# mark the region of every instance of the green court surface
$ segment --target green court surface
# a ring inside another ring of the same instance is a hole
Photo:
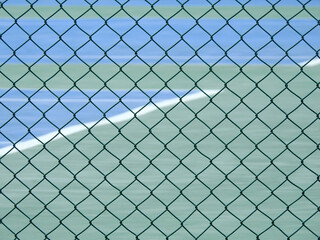
[[[43,239],[45,234],[49,239],[74,239],[75,234],[80,239],[137,239],[164,239],[166,235],[171,239],[226,239],[257,239],[283,239],[294,234],[293,239],[316,239],[320,218],[318,210],[320,196],[319,175],[319,106],[319,87],[313,79],[320,75],[317,67],[306,67],[304,72],[299,72],[300,68],[292,66],[281,66],[273,68],[273,74],[268,67],[250,65],[243,68],[241,74],[238,68],[231,66],[216,66],[209,72],[207,66],[193,65],[183,69],[193,80],[181,73],[167,84],[173,88],[193,88],[196,82],[203,89],[222,89],[216,95],[161,109],[131,120],[92,128],[22,152],[1,156],[1,187],[3,191],[0,200],[0,215],[5,217],[0,228],[1,239],[13,239],[13,234],[4,226],[10,226],[20,239]],[[154,70],[157,76],[144,77],[143,66],[129,65],[122,69],[136,81],[138,88],[161,88],[165,85],[159,78],[169,79],[178,72],[176,66],[157,66]],[[42,65],[30,72],[15,84],[22,88],[42,88],[42,81],[32,81],[32,72],[44,79],[48,79],[57,69],[53,66]],[[88,79],[95,79],[84,73],[88,70],[75,65],[67,65],[63,71],[72,79],[80,79],[75,85],[84,88],[100,88],[104,85],[97,79],[93,85]],[[62,77],[51,78],[45,85],[57,88],[70,88],[74,84],[59,72]],[[118,72],[113,66],[96,66],[95,73],[108,79]],[[6,66],[12,80],[19,79],[24,71],[22,66]],[[128,80],[120,84],[115,80],[110,80],[108,87],[130,89],[135,85]],[[2,80],[2,87],[9,87]],[[118,75],[112,79],[124,78]]]
[[[131,89],[137,87],[144,89],[159,89],[167,87],[175,89],[191,89],[197,87],[201,89],[220,89],[226,87],[241,96],[253,90],[256,86],[261,86],[262,90],[272,97],[276,94],[282,91],[286,84],[291,87],[293,92],[297,92],[300,97],[300,91],[302,97],[318,85],[315,80],[320,73],[319,67],[302,67],[295,65],[277,65],[273,67],[262,65],[255,65],[251,64],[240,67],[235,65],[221,65],[209,66],[198,64],[186,64],[181,67],[177,65],[169,64],[161,64],[153,66],[151,70],[149,66],[140,64],[129,64],[117,66],[110,64],[98,64],[94,65],[76,64],[65,64],[61,66],[52,64],[37,64],[30,66],[19,64],[9,64],[2,66],[0,74],[2,80],[0,83],[0,88],[9,88],[14,85],[19,88],[26,89],[40,89],[46,87],[50,89],[68,89],[73,87],[77,87],[81,89],[100,89],[106,86],[111,89]]]
[[[123,6],[122,8],[119,6],[93,6],[91,9],[86,6],[64,6],[62,11],[59,6],[34,6],[32,10],[27,6],[8,6],[6,6],[6,10],[0,9],[0,18],[9,18],[13,17],[18,18],[49,18],[63,19],[71,17],[74,18],[95,18],[99,17],[126,18],[130,16],[137,19],[142,18],[156,18],[160,17],[165,19],[172,18],[208,18],[217,19],[226,18],[224,19],[234,18],[257,19],[262,18],[277,19],[284,18],[289,19],[294,18],[298,19],[319,18],[320,14],[320,6],[305,6],[305,12],[300,6],[275,6],[274,8],[271,6],[244,6],[245,11],[244,12],[242,6],[216,6],[213,8],[210,6],[186,6],[182,9],[176,6],[161,6],[155,5],[151,11],[150,7],[140,6]]]

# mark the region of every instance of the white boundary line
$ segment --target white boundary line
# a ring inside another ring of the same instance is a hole
[[[135,108],[130,111],[113,116],[108,119],[104,119],[101,121],[97,121],[91,122],[84,124],[80,124],[64,128],[59,131],[55,131],[41,136],[35,139],[19,142],[17,144],[1,148],[0,151],[0,156],[11,154],[45,144],[51,141],[53,141],[61,138],[67,136],[83,131],[87,130],[93,127],[96,127],[129,120],[135,117],[139,117],[154,111],[160,108],[168,107],[173,106],[181,102],[185,103],[191,101],[203,98],[217,94],[220,90],[205,90],[202,92],[200,92],[189,94],[181,98],[168,99],[163,101],[145,106]]]
[[[312,59],[311,61],[305,61],[299,64],[299,65],[303,67],[303,66],[307,67],[311,67],[315,66],[320,65],[320,59],[318,58],[314,58],[316,59]]]

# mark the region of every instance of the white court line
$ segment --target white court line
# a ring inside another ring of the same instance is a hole
[[[318,58],[314,59],[310,60],[312,61],[305,61],[299,64],[301,66],[310,67],[320,65],[320,59]]]
[[[135,117],[139,117],[154,111],[160,108],[168,107],[173,106],[181,102],[185,103],[191,101],[203,98],[217,94],[220,90],[204,90],[203,92],[199,92],[187,95],[181,98],[175,98],[166,100],[156,103],[145,106],[135,108],[130,111],[113,116],[108,119],[104,119],[101,121],[97,121],[91,122],[84,124],[80,124],[64,128],[59,131],[55,131],[41,136],[36,139],[33,139],[17,143],[17,144],[1,148],[0,151],[0,156],[7,154],[11,154],[38,146],[61,138],[67,136],[83,131],[87,130],[93,127],[96,127],[129,120]]]

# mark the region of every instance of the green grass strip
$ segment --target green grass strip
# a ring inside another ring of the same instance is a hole
[[[226,87],[242,95],[255,88],[257,82],[271,96],[277,94],[281,89],[285,88],[285,82],[296,92],[301,92],[305,89],[313,89],[317,87],[315,81],[320,74],[320,70],[317,66],[311,67],[304,67],[302,72],[300,67],[292,65],[279,65],[271,68],[265,65],[249,65],[245,66],[241,69],[233,65],[217,65],[212,67],[212,69],[205,65],[201,65],[191,64],[180,67],[176,65],[167,64],[157,65],[151,68],[149,66],[140,64],[130,64],[120,67],[110,64],[98,64],[90,67],[80,64],[68,64],[61,66],[50,64],[40,64],[29,67],[19,64],[6,64],[1,67],[0,72],[0,88],[9,88],[14,87],[26,89],[39,89],[43,88],[58,89],[68,89],[72,88],[87,89],[99,89],[103,88],[116,89],[130,89],[134,88],[149,89],[173,88],[174,89],[191,89],[195,87],[205,89],[220,89]]]
[[[303,19],[320,19],[320,7],[316,6],[307,6],[304,8],[297,6],[275,6],[274,8],[271,6],[260,6],[236,7],[232,6],[214,7],[199,6],[185,7],[184,8],[173,6],[154,6],[153,8],[144,6],[123,6],[123,9],[119,6],[94,6],[91,8],[88,6],[64,6],[62,10],[59,6],[35,6],[31,8],[28,6],[5,6],[0,9],[0,18],[16,18],[47,19],[51,18],[56,19],[66,19],[71,18],[75,19],[80,18],[101,18],[105,19],[114,18],[127,18],[131,17],[136,19],[145,18],[163,18],[167,19],[174,18],[190,18],[229,19],[231,18],[248,19],[254,18],[255,19],[265,18],[270,19],[279,19],[283,18],[288,19],[294,18]]]

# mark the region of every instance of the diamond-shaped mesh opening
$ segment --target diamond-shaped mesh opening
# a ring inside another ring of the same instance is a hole
[[[218,231],[225,237],[231,235],[240,225],[240,223],[238,219],[234,216],[229,213],[230,212],[225,211],[220,214],[218,219],[217,217],[212,223],[212,224],[217,231]]]
[[[179,220],[171,213],[168,211],[166,211],[154,221],[154,224],[159,231],[163,232],[164,235],[170,235],[174,234],[177,230],[181,228],[181,224]]]
[[[272,0],[268,1],[250,0],[211,1],[207,0],[169,1],[165,0],[61,1],[18,1],[0,2],[0,239],[250,239],[319,239],[320,174],[319,167],[319,73],[319,3],[315,1]]]
[[[271,220],[268,217],[261,213],[257,211],[256,211],[252,214],[251,214],[249,218],[248,218],[244,221],[244,225],[248,228],[253,232],[258,235],[262,234],[264,231],[272,226]]]

